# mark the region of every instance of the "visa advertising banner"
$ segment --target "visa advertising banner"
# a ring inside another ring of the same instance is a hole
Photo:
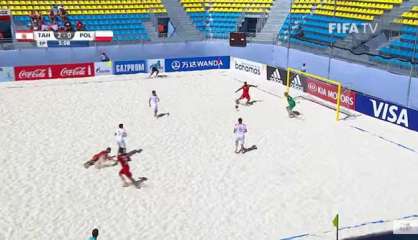
[[[399,126],[413,130],[418,132],[418,111],[405,107],[374,97],[358,93],[356,101],[356,106],[355,110],[359,112],[378,119],[395,124]]]

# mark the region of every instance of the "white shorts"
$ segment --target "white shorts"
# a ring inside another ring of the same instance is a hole
[[[152,107],[153,112],[157,112],[158,110],[158,105],[156,104],[151,104],[151,109]]]
[[[245,136],[237,136],[235,140],[235,143],[238,144],[240,143],[243,144],[245,143]]]
[[[123,148],[126,149],[126,144],[125,140],[119,140],[118,139],[117,144],[119,148]]]

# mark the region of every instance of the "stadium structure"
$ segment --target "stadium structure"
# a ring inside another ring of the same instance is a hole
[[[218,83],[214,79],[220,79],[222,86],[234,88],[237,82],[251,82],[264,99],[250,107],[268,114],[275,98],[282,99],[285,91],[295,96],[302,109],[302,116],[277,125],[296,127],[295,120],[308,125],[309,114],[319,114],[314,123],[328,124],[329,128],[320,125],[325,137],[332,139],[340,134],[347,138],[347,146],[360,147],[352,156],[357,159],[364,156],[370,169],[379,167],[373,159],[374,155],[386,161],[386,157],[404,167],[399,170],[414,170],[412,159],[418,160],[416,148],[418,141],[418,0],[0,0],[0,111],[6,120],[0,125],[5,132],[11,129],[13,133],[29,126],[19,122],[21,117],[39,121],[37,113],[27,110],[34,99],[43,98],[36,90],[48,93],[47,98],[63,109],[62,117],[71,123],[70,112],[79,117],[74,119],[74,136],[70,134],[71,129],[66,130],[66,144],[91,135],[82,136],[81,123],[93,123],[80,117],[90,111],[78,112],[66,107],[54,93],[58,92],[76,107],[75,93],[66,95],[66,91],[80,91],[81,107],[96,112],[88,101],[102,107],[117,106],[118,102],[112,102],[98,94],[97,89],[131,107],[135,99],[121,100],[123,96],[134,96],[136,87],[140,97],[153,87],[160,87],[167,95],[174,96],[168,86],[196,101],[202,96],[215,99],[216,91],[202,89],[216,89]],[[279,230],[272,228],[277,218],[270,216],[264,208],[266,219],[256,219],[256,225],[262,232],[244,237],[239,231],[246,228],[240,224],[232,225],[231,230],[212,221],[211,226],[221,228],[220,232],[211,237],[208,228],[191,228],[189,232],[186,226],[162,224],[164,213],[158,211],[158,217],[147,216],[144,220],[154,222],[149,233],[135,235],[130,227],[126,235],[121,229],[121,239],[158,239],[269,239],[274,235],[278,239],[335,239],[334,229],[341,239],[364,239],[373,240],[418,239],[418,207],[413,208],[418,192],[412,189],[417,178],[410,173],[389,173],[390,168],[399,169],[385,162],[382,175],[361,170],[361,163],[353,160],[358,172],[351,174],[347,161],[341,171],[336,163],[325,157],[321,167],[311,166],[315,170],[333,168],[337,172],[323,175],[336,177],[335,185],[346,170],[354,178],[369,174],[386,179],[390,187],[404,183],[412,194],[399,190],[393,197],[388,189],[387,198],[405,197],[406,206],[396,206],[392,212],[383,208],[381,216],[376,208],[367,213],[367,200],[361,208],[366,214],[356,219],[357,209],[349,214],[348,205],[333,204],[328,214],[308,210],[306,219],[311,218],[319,224],[303,221],[307,227],[292,225],[284,220]],[[20,225],[11,218],[0,220],[0,239],[45,239],[42,231],[33,226],[19,234]],[[327,202],[330,195],[340,191],[337,186],[323,182],[313,184],[317,187],[323,184],[334,189],[329,192],[320,190],[318,194],[309,191],[296,199],[304,207],[315,207],[314,201]],[[194,141],[203,145],[201,138],[188,138],[182,135],[190,132],[184,129],[180,138],[173,137],[164,144],[176,143],[185,156],[202,156],[201,165],[184,162],[184,168],[206,166],[205,157],[181,145],[179,141]],[[14,144],[7,141],[11,135],[5,134],[0,140],[7,147],[2,154],[12,160],[21,143],[25,146],[25,139],[18,137]],[[0,213],[11,214],[14,204],[8,204],[13,188],[0,191]],[[167,212],[169,221],[204,222],[199,214],[171,214]],[[226,179],[229,174],[237,179],[242,176],[231,164],[212,172],[224,171],[219,177],[226,188],[230,187]],[[345,161],[351,160],[350,150],[330,143],[331,153]],[[247,114],[250,119],[257,122],[257,114],[250,115],[247,108],[231,100],[232,111]],[[323,151],[302,148],[302,158],[308,166],[309,155],[318,158]],[[130,122],[127,109],[121,109],[118,116],[111,115],[112,121]],[[136,116],[132,117],[150,128],[154,128],[176,135],[177,131],[156,126]],[[157,191],[158,198],[145,199],[160,203],[169,196],[170,188]],[[31,100],[25,106],[22,98],[15,109],[13,93],[29,95]],[[279,201],[280,211],[289,206],[287,213],[298,212],[300,221],[303,210]],[[235,204],[237,214],[232,218],[248,217],[251,207],[246,205],[240,216],[240,204]],[[158,70],[160,83],[146,83],[152,70]],[[273,154],[257,156],[261,149],[247,154],[254,159],[274,159]],[[95,185],[83,191],[81,195],[91,194],[96,189],[105,196],[104,187]],[[389,147],[379,152],[380,146],[378,140],[407,152],[396,156],[398,151]],[[59,135],[47,149],[53,156],[59,148]],[[222,102],[202,100],[202,108],[222,106]],[[90,221],[86,228],[97,226],[113,230],[108,223]],[[288,169],[278,181],[285,180],[285,174],[303,175],[291,166],[283,166]],[[217,126],[223,124],[203,113],[193,119],[214,121]],[[202,137],[223,140],[223,136],[213,136],[196,126],[196,132],[202,130]],[[216,188],[206,195],[209,199],[213,191],[219,193],[219,197],[236,197]],[[304,134],[285,130],[286,137],[302,139]],[[298,161],[296,150],[282,151],[293,161]],[[187,208],[187,204],[202,206],[192,196],[180,206]],[[14,176],[5,173],[1,179],[12,185]],[[193,123],[189,118],[183,122],[174,120],[178,128]],[[183,109],[175,97],[169,99],[180,113]],[[213,207],[202,212],[222,215],[217,207]],[[397,201],[388,200],[378,207],[390,208],[384,204],[401,204]],[[119,96],[113,96],[106,84],[112,84]],[[383,198],[383,191],[363,198]],[[362,147],[357,141],[363,141],[359,133],[369,136]],[[279,139],[277,144],[290,147],[292,143]],[[176,80],[190,92],[184,92],[174,84]],[[219,90],[219,98],[228,101],[224,90]],[[220,114],[229,120],[227,110],[220,107]],[[342,184],[350,190],[348,178],[342,177]],[[60,233],[65,239],[75,239],[71,233]],[[351,195],[337,195],[342,203]],[[122,198],[132,204],[134,198],[130,195]],[[70,171],[68,175],[74,177],[83,171]],[[155,136],[147,136],[148,141],[158,143]],[[357,122],[358,116],[368,116],[367,120]],[[195,179],[186,170],[185,179]],[[304,192],[309,182],[301,180]],[[101,221],[109,215],[93,216]],[[30,133],[27,139],[33,141],[36,134]],[[315,137],[307,138],[310,144],[315,144]],[[257,208],[259,203],[256,195],[252,197]],[[312,182],[321,176],[308,176]],[[88,83],[99,83],[97,88],[91,87]],[[103,115],[97,114],[107,123],[109,119]],[[215,151],[210,153],[213,159],[218,159]],[[109,195],[113,197],[125,193],[116,192]],[[325,139],[318,139],[319,143],[328,144]],[[83,234],[84,229],[76,233],[77,238]],[[52,226],[45,224],[38,227],[42,229]],[[96,127],[94,131],[101,132],[104,128]],[[81,226],[80,222],[75,221],[73,226]],[[47,113],[49,108],[38,107]],[[223,147],[209,144],[218,150]],[[202,109],[190,107],[198,113]],[[260,142],[267,142],[260,134]],[[253,183],[253,188],[264,188]],[[19,111],[31,113],[22,116]],[[43,188],[43,194],[52,194]],[[116,216],[130,218],[129,214]],[[228,225],[228,221],[222,218],[222,223]],[[26,198],[22,203],[31,205]],[[344,211],[348,224],[344,224]],[[202,81],[206,78],[214,78],[207,82]],[[90,209],[95,205],[86,202]],[[267,166],[259,171],[269,171]],[[227,205],[226,201],[214,202]],[[88,98],[90,93],[96,100]],[[103,138],[92,138],[100,142]],[[53,229],[61,226],[52,224]],[[25,172],[31,172],[32,165]],[[35,184],[28,191],[39,186]],[[342,125],[348,129],[338,129]],[[144,199],[140,203],[147,206]],[[23,217],[23,212],[15,218]]]

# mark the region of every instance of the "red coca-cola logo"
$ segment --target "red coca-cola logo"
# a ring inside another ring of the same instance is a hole
[[[61,70],[60,75],[62,77],[72,77],[85,76],[87,75],[86,70],[88,69],[85,67],[83,67],[79,66],[81,67],[71,68],[67,68],[65,67]]]
[[[36,70],[28,71],[24,70],[20,71],[18,75],[19,79],[37,79],[46,78],[47,76],[47,69],[34,69]]]

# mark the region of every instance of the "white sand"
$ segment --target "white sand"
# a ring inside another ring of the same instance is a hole
[[[296,108],[304,114],[304,120],[288,119],[282,99],[258,90],[252,90],[253,97],[263,101],[235,112],[233,102],[234,92],[240,85],[229,72],[210,71],[171,74],[168,78],[155,80],[144,79],[144,75],[115,77],[111,76],[92,79],[19,83],[5,83],[0,85],[0,154],[2,164],[0,168],[0,239],[86,239],[94,226],[101,230],[100,240],[175,240],[219,239],[230,240],[275,240],[294,235],[332,230],[331,221],[336,212],[340,212],[342,227],[380,219],[391,219],[418,213],[418,154],[381,139],[377,135],[418,150],[418,134],[381,121],[364,116],[336,123],[333,111],[303,99]],[[134,176],[145,176],[150,179],[141,190],[122,187],[118,176],[119,166],[100,170],[83,168],[82,164],[98,151],[109,145],[116,149],[113,133],[119,123],[124,123],[128,132],[128,149],[143,148],[143,153],[136,155],[130,165]],[[242,116],[249,129],[247,145],[258,144],[259,150],[242,155],[234,154],[232,127],[238,117]],[[156,89],[162,101],[160,107],[162,112],[170,111],[171,116],[155,120],[146,102],[152,89]],[[371,231],[391,230],[391,224],[382,224],[341,232],[342,237]],[[264,89],[271,89],[282,95],[282,89],[266,81],[257,83]],[[331,239],[334,233],[308,238],[304,239]],[[350,126],[362,127],[370,132],[358,131]]]

